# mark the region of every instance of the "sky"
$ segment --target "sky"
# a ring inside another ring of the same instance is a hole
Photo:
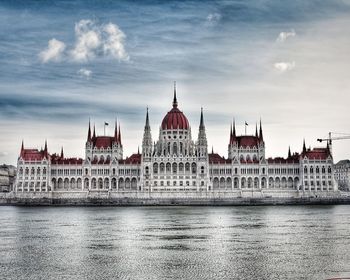
[[[12,1],[0,2],[0,163],[16,164],[22,140],[27,148],[42,148],[47,138],[49,153],[59,152],[63,145],[67,157],[83,157],[89,119],[95,124],[97,135],[103,135],[103,123],[108,121],[107,134],[113,134],[115,118],[120,120],[125,157],[132,154],[141,146],[146,109],[148,105],[153,139],[157,141],[161,120],[171,108],[174,81],[176,81],[179,106],[189,120],[194,141],[197,137],[201,106],[203,109],[209,147],[226,157],[230,126],[234,117],[238,134],[244,134],[244,122],[248,123],[247,134],[254,134],[256,121],[262,120],[267,157],[286,156],[290,145],[292,152],[300,152],[304,138],[307,146],[321,146],[315,139],[327,137],[328,132],[350,133],[349,122],[350,86],[349,72],[350,58],[350,0],[312,0],[276,1],[268,0],[196,1],[91,1]],[[333,141],[334,161],[350,158],[350,140]]]

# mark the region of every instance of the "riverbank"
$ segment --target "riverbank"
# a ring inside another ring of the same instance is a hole
[[[0,193],[0,205],[39,206],[139,206],[168,206],[173,205],[196,206],[230,206],[265,205],[325,205],[350,204],[350,196],[348,193],[336,192],[319,192],[277,191],[252,191],[220,192],[213,192],[165,193],[151,192],[153,193],[133,192],[89,192],[85,191],[69,192],[22,193]]]

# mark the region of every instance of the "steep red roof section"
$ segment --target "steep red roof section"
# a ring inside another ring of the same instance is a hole
[[[249,148],[256,146],[254,147],[258,147],[258,145],[260,141],[259,137],[253,136],[249,136],[246,135],[242,136],[238,136],[237,135],[236,140],[238,143],[238,147],[244,147],[242,148],[251,147]]]
[[[40,161],[44,159],[46,154],[44,150],[32,149],[24,149],[24,147],[21,151],[21,156],[23,160],[28,161]],[[48,158],[48,156],[45,157]]]
[[[220,164],[231,163],[231,160],[229,159],[225,159],[225,158],[220,156],[219,154],[215,153],[210,153],[209,156],[209,163],[214,164]]]
[[[137,153],[138,154],[133,154],[129,157],[128,157],[124,160],[120,160],[119,163],[124,164],[140,164],[141,162],[141,154]]]
[[[115,139],[114,137],[106,136],[98,136],[93,139],[93,146],[99,148],[108,148],[108,147],[112,148],[112,145],[114,141],[115,143]]]
[[[315,159],[326,160],[330,155],[331,157],[330,150],[327,148],[315,148],[311,150],[310,149],[302,153],[302,157],[306,157],[305,156],[309,159]]]
[[[60,156],[56,154],[52,154],[51,157],[51,164],[62,165],[70,165],[68,164],[75,165],[81,165],[83,163],[83,159],[79,158],[63,158]]]

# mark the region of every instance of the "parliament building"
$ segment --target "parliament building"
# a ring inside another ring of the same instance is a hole
[[[175,87],[171,110],[164,117],[160,127],[158,141],[153,141],[151,132],[149,114],[147,108],[141,151],[124,158],[121,128],[115,123],[114,136],[97,136],[94,128],[88,127],[84,158],[66,158],[62,149],[61,153],[49,153],[46,141],[43,149],[29,149],[24,146],[23,141],[18,160],[15,193],[64,193],[68,194],[79,193],[121,193],[125,196],[137,193],[167,193],[171,196],[180,193],[211,193],[232,194],[272,192],[276,195],[286,193],[311,194],[319,194],[337,191],[337,186],[334,179],[333,160],[330,146],[312,149],[306,148],[305,141],[300,153],[288,153],[288,157],[266,158],[263,129],[261,122],[254,135],[237,135],[234,122],[231,126],[228,145],[228,155],[224,157],[208,149],[203,109],[200,113],[199,131],[196,141],[192,136],[190,124],[186,116],[179,108]]]

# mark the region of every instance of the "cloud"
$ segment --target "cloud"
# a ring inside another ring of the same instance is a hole
[[[100,24],[100,25],[93,21],[88,19],[83,19],[75,24],[75,45],[69,50],[65,51],[66,47],[65,43],[62,42],[55,39],[51,39],[48,44],[48,48],[40,53],[39,55],[43,63],[51,61],[59,61],[63,60],[67,61],[71,61],[79,63],[84,63],[93,60],[98,57],[108,57],[122,61],[126,61],[130,59],[125,49],[125,40],[126,36],[122,30],[117,25],[112,23],[104,24]]]
[[[84,68],[81,68],[81,69],[77,71],[77,73],[80,77],[88,79],[91,77],[92,71],[88,69]]]
[[[292,62],[279,62],[274,64],[274,68],[281,72],[285,72],[291,70],[295,68],[295,63],[294,61]]]
[[[62,42],[53,38],[48,43],[48,47],[39,54],[39,56],[42,62],[45,63],[52,61],[56,62],[60,61],[63,53],[66,47],[65,43]]]
[[[212,13],[208,15],[206,19],[208,23],[212,24],[216,24],[219,20],[220,22],[221,16],[219,13]]]
[[[75,28],[76,42],[74,49],[69,52],[73,60],[80,62],[85,62],[92,59],[96,57],[96,52],[101,45],[102,44],[101,40],[101,36],[99,28],[97,28],[93,21],[89,20],[82,20],[75,24]]]
[[[276,42],[280,42],[282,43],[286,41],[288,37],[295,37],[296,35],[296,33],[293,28],[290,32],[280,32],[279,36],[277,37]]]
[[[103,47],[104,53],[120,60],[127,60],[130,58],[129,57],[125,50],[124,45],[125,34],[121,31],[117,25],[110,23],[103,27],[103,31],[107,34],[107,36],[103,45]]]

